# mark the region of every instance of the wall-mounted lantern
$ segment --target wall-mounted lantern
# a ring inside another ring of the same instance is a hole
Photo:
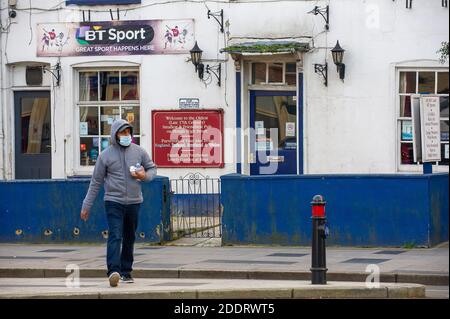
[[[332,53],[333,61],[337,67],[337,71],[339,74],[339,78],[344,81],[345,75],[345,65],[343,62],[342,63],[345,50],[340,46],[339,42],[338,40],[335,46],[331,51]]]
[[[191,60],[195,67],[195,72],[198,73],[199,78],[203,81],[204,79],[204,75],[205,67],[203,63],[202,62],[202,52],[203,52],[199,47],[196,41],[194,47],[190,50]],[[218,80],[218,85],[221,86],[221,65],[219,62],[218,64],[214,66],[206,65],[206,73],[211,74],[211,73],[215,75]]]

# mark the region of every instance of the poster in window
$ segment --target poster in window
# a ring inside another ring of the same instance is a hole
[[[412,122],[410,121],[402,121],[402,132],[401,139],[405,141],[412,141],[413,139],[413,133]]]
[[[134,113],[127,113],[126,120],[127,118],[127,122],[132,123],[134,122]]]

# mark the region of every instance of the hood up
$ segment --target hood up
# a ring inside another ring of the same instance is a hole
[[[131,136],[133,135],[133,128],[131,124],[125,120],[124,119],[120,119],[115,121],[114,121],[111,127],[111,144],[114,145],[120,145],[117,143],[116,136],[117,132],[118,132],[125,126],[129,127],[130,128]]]

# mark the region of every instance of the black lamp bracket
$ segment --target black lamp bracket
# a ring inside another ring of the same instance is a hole
[[[311,13],[315,15],[320,14],[324,19],[326,23],[325,25],[325,29],[328,30],[329,30],[329,5],[325,6],[327,7],[321,8],[315,5],[314,9],[307,13]]]
[[[42,67],[43,73],[48,72],[53,75],[53,76],[56,80],[56,86],[58,87],[60,86],[61,72],[60,74],[61,68],[59,61],[55,66],[54,68],[50,68]]]
[[[327,86],[328,84],[328,69],[327,62],[324,63],[326,64],[314,64],[314,72],[318,74],[321,74],[324,79],[324,85]]]
[[[215,75],[215,76],[218,80],[217,84],[219,85],[217,86],[221,86],[221,65],[219,62],[219,64],[212,66],[207,65],[206,68],[206,72],[210,74],[211,73]]]
[[[221,33],[224,33],[223,22],[223,9],[219,10],[221,11],[213,12],[210,11],[212,10],[208,10],[207,16],[209,20],[211,16],[212,17],[219,23]],[[220,17],[220,22],[218,18],[218,17]]]
[[[117,15],[117,20],[120,20],[120,12],[119,8],[116,9]],[[112,9],[109,9],[111,20],[114,20],[114,18]]]

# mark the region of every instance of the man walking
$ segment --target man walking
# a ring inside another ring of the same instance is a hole
[[[135,235],[138,223],[138,216],[140,205],[143,201],[141,189],[141,181],[150,181],[156,174],[156,167],[145,150],[136,144],[131,143],[132,139],[133,127],[126,121],[121,119],[113,122],[111,129],[111,145],[100,154],[97,160],[86,197],[84,199],[80,216],[86,222],[88,218],[90,210],[101,186],[104,182],[105,196],[104,194],[105,208],[108,225],[107,258],[107,270],[110,286],[116,287],[119,281],[130,283],[134,282],[131,274],[132,270]]]

